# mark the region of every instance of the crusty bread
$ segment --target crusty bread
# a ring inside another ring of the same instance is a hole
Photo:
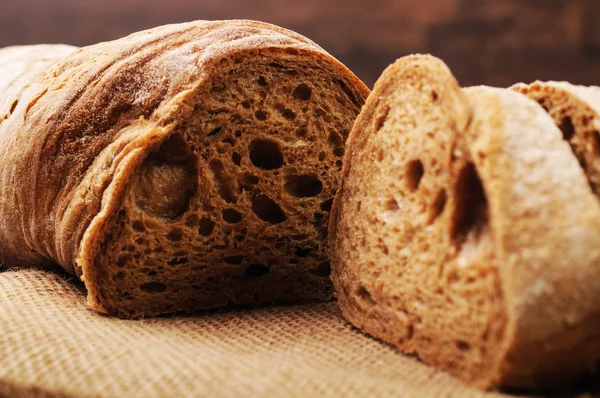
[[[333,205],[330,223],[332,276],[344,315],[357,327],[477,386],[546,387],[569,380],[592,368],[600,353],[600,205],[592,193],[581,168],[550,117],[535,102],[512,90],[479,87],[461,90],[448,68],[434,57],[417,55],[400,59],[382,74],[355,124],[348,143],[342,185]]]
[[[201,21],[156,28],[118,40],[80,49],[46,67],[38,76],[17,83],[0,79],[1,88],[19,93],[1,103],[14,103],[9,116],[0,124],[0,174],[3,181],[0,202],[0,249],[6,266],[36,265],[51,260],[84,279],[91,308],[125,318],[216,307],[228,303],[256,303],[293,300],[329,299],[332,295],[326,246],[328,215],[339,182],[346,138],[369,90],[365,85],[340,63],[304,36],[269,24],[250,21]]]
[[[536,101],[548,112],[562,132],[564,139],[568,141],[573,151],[587,175],[591,187],[597,196],[600,196],[600,87],[589,87],[573,85],[566,82],[545,82],[537,81],[528,85],[523,83],[516,84],[511,88],[524,94]]]

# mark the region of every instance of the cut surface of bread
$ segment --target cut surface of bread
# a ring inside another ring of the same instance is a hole
[[[600,286],[596,283],[600,253],[600,208],[578,163],[553,122],[540,106],[523,95],[509,90],[484,87],[461,89],[447,67],[435,57],[417,55],[400,59],[383,73],[362,111],[349,138],[342,185],[333,205],[330,225],[332,276],[344,316],[357,327],[473,384],[484,387],[544,387],[570,380],[591,368],[600,355],[598,325]]]
[[[591,187],[596,195],[600,197],[600,87],[589,87],[573,85],[566,82],[545,82],[537,81],[530,84],[519,83],[510,88],[526,95],[537,102],[548,112],[562,132],[565,140],[569,142],[573,151],[587,175]]]
[[[80,49],[51,65],[24,90],[13,115],[0,125],[0,150],[14,153],[0,165],[3,181],[15,180],[0,208],[0,213],[7,221],[0,230],[1,249],[9,266],[54,261],[84,279],[91,308],[125,318],[212,308],[231,302],[239,304],[324,299],[333,297],[326,243],[329,212],[340,178],[346,138],[369,91],[350,71],[308,39],[276,26],[252,21],[197,22],[164,26],[118,40]]]

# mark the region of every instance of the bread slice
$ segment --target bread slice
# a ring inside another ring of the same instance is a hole
[[[524,94],[536,101],[549,113],[562,132],[565,140],[569,142],[573,151],[587,175],[591,187],[596,195],[600,197],[600,87],[589,87],[573,85],[566,82],[545,82],[537,81],[528,85],[523,83],[516,84],[511,88]]]
[[[7,266],[35,265],[51,259],[86,281],[89,305],[96,310],[125,318],[211,308],[227,304],[326,299],[333,297],[326,246],[329,210],[340,179],[346,138],[369,90],[354,74],[314,43],[296,33],[268,24],[250,21],[198,22],[160,27],[118,40],[80,49],[48,67],[41,75],[29,81],[11,116],[0,125],[0,173],[2,180],[0,248]]]
[[[444,63],[430,56],[416,55],[397,60],[378,80],[350,135],[343,173],[343,182],[332,209],[330,225],[332,276],[344,316],[360,329],[480,387],[547,387],[570,380],[591,368],[600,355],[600,207],[587,182],[584,173],[550,117],[535,102],[512,90],[479,87],[462,90]]]

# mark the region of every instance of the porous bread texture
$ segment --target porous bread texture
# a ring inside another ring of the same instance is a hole
[[[537,81],[530,84],[518,83],[510,88],[526,95],[537,102],[548,112],[562,132],[565,140],[569,142],[573,151],[587,175],[591,187],[596,195],[600,197],[600,87],[589,87],[573,85],[567,82],[556,82],[552,81],[546,82]]]
[[[332,290],[325,247],[329,207],[338,184],[346,137],[369,91],[348,69],[304,36],[272,25],[253,21],[198,21],[190,23],[164,26],[114,41],[83,48],[46,66],[39,75],[22,84],[14,112],[0,124],[0,149],[6,156],[0,164],[1,181],[7,181],[0,204],[0,248],[7,266],[35,265],[47,261],[56,262],[85,281],[91,308],[125,318],[210,308],[230,302],[247,303],[331,298]],[[12,87],[10,82],[0,81],[4,87]]]
[[[600,287],[594,281],[599,277],[600,243],[600,205],[590,190],[582,170],[552,120],[538,104],[513,91],[483,87],[461,90],[448,68],[435,57],[417,55],[400,59],[382,74],[356,122],[349,139],[341,187],[333,205],[330,223],[332,276],[342,310],[347,319],[366,332],[480,387],[546,387],[572,379],[591,368],[600,355],[598,325]]]
[[[285,57],[278,54],[261,54],[255,57],[237,58],[221,64],[222,72],[212,75],[195,95],[194,110],[161,146],[147,158],[110,225],[95,260],[102,289],[96,299],[107,312],[128,316],[210,308],[231,302],[239,304],[294,300],[327,299],[331,297],[330,267],[326,249],[328,215],[339,183],[345,142],[361,104],[352,92],[347,92],[335,73],[314,65],[311,57]]]

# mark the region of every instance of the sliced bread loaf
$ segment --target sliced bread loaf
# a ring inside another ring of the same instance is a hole
[[[84,279],[91,308],[125,318],[211,308],[229,303],[254,303],[332,298],[326,243],[329,211],[339,183],[346,138],[369,90],[356,76],[317,45],[299,34],[268,24],[250,21],[200,21],[156,28],[118,40],[76,50],[24,82],[18,96],[7,102],[18,104],[0,126],[0,173],[2,184],[0,207],[0,246],[5,266],[36,265],[50,260]],[[4,91],[16,82],[0,80]]]
[[[343,313],[357,327],[469,382],[482,387],[503,386],[517,387],[548,386],[569,380],[590,369],[600,356],[600,266],[600,206],[592,193],[581,168],[550,117],[537,103],[514,91],[481,87],[462,90],[446,66],[439,60],[429,56],[412,56],[400,59],[382,74],[353,128],[348,145],[342,185],[333,206],[330,224],[332,275]]]

